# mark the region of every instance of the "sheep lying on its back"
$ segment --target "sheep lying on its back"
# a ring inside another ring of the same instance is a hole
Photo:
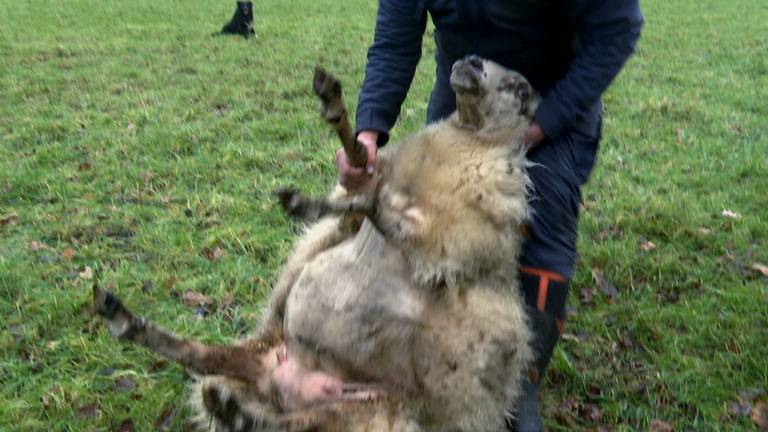
[[[527,219],[523,135],[539,100],[523,76],[474,56],[455,63],[450,81],[457,95],[457,112],[447,120],[432,125],[382,153],[376,175],[365,191],[337,193],[329,200],[312,200],[285,190],[280,197],[287,210],[298,215],[326,215],[301,238],[277,281],[263,324],[255,336],[231,346],[211,346],[180,339],[131,314],[114,296],[96,288],[95,304],[116,336],[132,340],[183,363],[204,376],[200,379],[203,412],[213,417],[216,431],[284,430],[357,431],[503,430],[505,414],[519,393],[519,380],[531,358],[526,320],[517,288],[516,260],[523,241],[517,227]],[[321,73],[318,89],[324,104],[324,113],[344,138],[350,136],[336,79]]]

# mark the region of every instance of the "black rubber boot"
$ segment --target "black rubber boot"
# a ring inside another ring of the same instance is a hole
[[[529,323],[534,335],[532,343],[535,359],[529,370],[528,379],[523,381],[521,396],[519,400],[512,420],[509,429],[515,432],[539,432],[543,430],[543,424],[539,406],[538,391],[546,369],[551,359],[554,348],[559,338],[565,313],[565,307],[569,286],[568,281],[560,275],[530,268],[528,271],[521,270],[521,288],[526,300]]]
[[[542,420],[539,407],[538,394],[539,384],[534,384],[525,379],[522,386],[522,393],[517,405],[517,410],[515,417],[510,426],[510,431],[521,432],[538,432],[543,430]]]

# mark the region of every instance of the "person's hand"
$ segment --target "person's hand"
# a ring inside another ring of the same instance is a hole
[[[360,132],[356,139],[366,148],[368,157],[365,169],[357,167],[352,167],[343,148],[339,149],[336,155],[336,164],[338,171],[340,184],[348,189],[356,189],[360,188],[368,182],[372,177],[376,167],[376,162],[377,144],[379,133],[375,131],[366,130]]]
[[[530,125],[526,131],[524,138],[524,143],[527,147],[530,150],[537,146],[545,137],[546,139],[546,134],[538,123],[534,121]]]

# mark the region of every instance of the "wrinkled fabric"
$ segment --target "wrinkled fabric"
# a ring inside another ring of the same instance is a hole
[[[379,145],[384,145],[412,81],[416,66],[421,56],[421,44],[428,15],[435,24],[437,75],[435,91],[446,91],[440,77],[457,60],[469,54],[476,54],[521,72],[544,97],[535,117],[548,136],[555,138],[574,127],[590,132],[598,125],[600,113],[600,97],[634,50],[643,22],[638,0],[420,0],[379,0],[374,41],[368,53],[368,62],[357,111],[357,131],[367,129],[380,131]]]
[[[522,73],[544,98],[534,117],[548,136],[527,157],[535,164],[528,170],[534,186],[531,201],[533,221],[521,260],[521,265],[547,269],[571,278],[575,264],[578,212],[581,195],[580,188],[587,180],[595,162],[601,133],[602,109],[600,97],[634,50],[644,21],[637,0],[420,0],[379,0],[374,42],[369,51],[365,78],[359,98],[357,113],[357,131],[370,129],[380,132],[379,146],[386,144],[389,132],[398,116],[420,58],[422,40],[428,15],[435,23],[436,77],[428,108],[427,121],[433,122],[446,117],[455,110],[455,97],[448,83],[452,64],[467,55],[476,54]]]

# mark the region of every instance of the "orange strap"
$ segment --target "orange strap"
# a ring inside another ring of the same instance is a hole
[[[537,301],[537,309],[543,312],[545,310],[549,281],[551,280],[564,283],[566,282],[566,278],[560,274],[550,271],[542,269],[523,266],[519,267],[521,272],[539,277],[539,281]]]
[[[567,282],[567,280],[563,275],[550,271],[542,269],[523,266],[519,268],[520,272],[540,277],[539,278],[539,282],[537,300],[536,306],[539,311],[543,312],[545,311],[549,282],[550,280],[563,283]],[[563,328],[563,322],[559,318],[556,322],[559,334],[562,334]]]

